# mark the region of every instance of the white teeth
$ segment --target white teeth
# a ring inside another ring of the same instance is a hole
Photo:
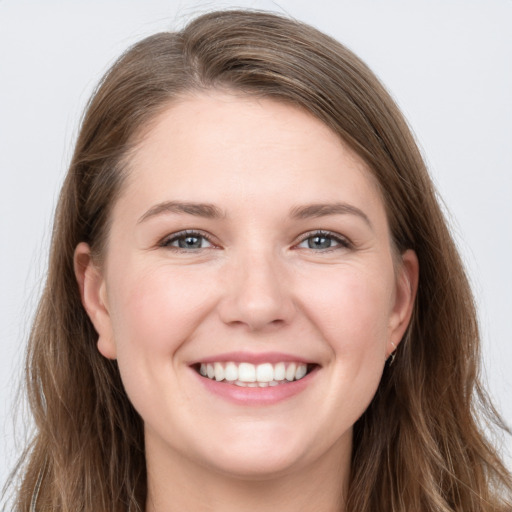
[[[285,378],[286,373],[286,369],[285,365],[282,361],[281,363],[277,363],[274,367],[274,380],[279,381],[284,380]]]
[[[225,371],[225,379],[230,382],[238,380],[238,368],[233,362],[229,362],[226,366]]]
[[[221,363],[216,362],[214,365],[215,376],[215,380],[217,381],[221,381],[224,380],[225,376],[225,373],[224,368]]]
[[[298,365],[295,373],[295,380],[299,380],[303,378],[306,375],[307,371],[307,366],[303,364],[299,364],[301,365]]]
[[[261,383],[267,383],[274,380],[274,370],[272,364],[268,363],[264,363],[266,364],[261,364],[256,367],[256,380]]]
[[[295,377],[296,367],[295,363],[291,363],[286,370],[286,372],[285,376],[286,380],[290,381],[294,380]]]
[[[254,365],[249,363],[240,363],[238,370],[239,374],[238,379],[243,382],[256,382],[256,369]]]
[[[267,363],[256,365],[249,363],[241,363],[229,362],[225,363],[217,362],[212,363],[201,363],[199,367],[199,372],[202,376],[219,382],[226,381],[242,387],[260,387],[275,386],[284,383],[302,379],[307,373],[307,365],[302,363],[288,363],[280,362],[275,364]]]

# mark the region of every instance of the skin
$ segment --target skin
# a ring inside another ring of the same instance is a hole
[[[328,127],[304,111],[273,101],[215,91],[182,98],[162,113],[148,129],[131,159],[128,180],[114,209],[107,250],[101,268],[93,263],[87,244],[77,246],[74,263],[85,307],[99,335],[98,349],[105,357],[117,359],[127,394],[144,421],[149,493],[147,511],[207,510],[212,511],[342,511],[348,482],[353,426],[369,404],[379,384],[386,358],[400,342],[410,318],[417,284],[418,265],[415,253],[394,254],[382,197],[367,166]],[[251,353],[285,352],[316,363],[317,370],[300,393],[269,405],[237,404],[209,392],[190,364],[209,357],[232,351]],[[173,211],[147,213],[166,200],[212,204],[222,212],[217,219]],[[293,217],[294,207],[342,202],[353,210],[310,217]],[[180,249],[174,233],[195,229],[210,240],[198,238],[200,249]],[[312,245],[315,229],[333,233],[321,235],[324,246]]]

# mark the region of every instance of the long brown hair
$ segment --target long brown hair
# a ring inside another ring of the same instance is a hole
[[[62,188],[55,219],[47,281],[30,336],[26,372],[29,401],[35,419],[36,434],[18,468],[21,478],[15,511],[142,511],[146,500],[146,480],[142,421],[124,393],[116,362],[102,357],[96,348],[97,335],[82,306],[73,270],[73,250],[84,240],[100,258],[107,242],[110,211],[120,191],[132,148],[155,116],[181,95],[193,91],[222,88],[275,99],[306,109],[325,123],[365,160],[380,184],[396,249],[414,249],[420,262],[419,288],[413,318],[393,365],[387,366],[375,398],[354,427],[354,442],[347,512],[469,511],[509,511],[512,480],[492,445],[485,439],[480,422],[487,420],[505,428],[479,384],[479,336],[474,302],[461,261],[448,230],[431,181],[408,126],[390,96],[367,66],[342,45],[308,25],[269,13],[246,11],[213,12],[195,19],[179,32],[160,33],[141,41],[124,54],[104,77],[87,107],[69,171]]]

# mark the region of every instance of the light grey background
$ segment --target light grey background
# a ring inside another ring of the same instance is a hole
[[[512,419],[512,197],[512,0],[299,0],[223,2],[146,0],[0,0],[0,347],[0,486],[5,480],[20,446],[15,445],[12,417],[13,399],[20,375],[25,341],[44,274],[52,215],[58,190],[70,157],[80,115],[88,97],[103,72],[128,45],[156,31],[178,27],[195,14],[218,7],[242,6],[285,12],[314,25],[346,44],[366,61],[390,89],[413,128],[450,215],[452,226],[470,275],[479,306],[484,343],[485,374],[491,393],[509,424]],[[23,433],[22,421],[16,429],[19,436]]]

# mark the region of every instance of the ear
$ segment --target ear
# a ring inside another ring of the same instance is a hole
[[[401,256],[401,260],[398,265],[396,281],[395,301],[390,320],[390,335],[389,344],[386,359],[398,346],[402,339],[411,319],[415,301],[418,284],[419,274],[419,263],[416,253],[412,250],[407,250]]]
[[[97,344],[99,352],[105,357],[111,359],[116,359],[116,348],[113,335],[111,321],[108,309],[105,280],[100,270],[93,262],[89,245],[83,242],[76,247],[74,254],[74,269],[80,292],[82,303],[99,336]]]

